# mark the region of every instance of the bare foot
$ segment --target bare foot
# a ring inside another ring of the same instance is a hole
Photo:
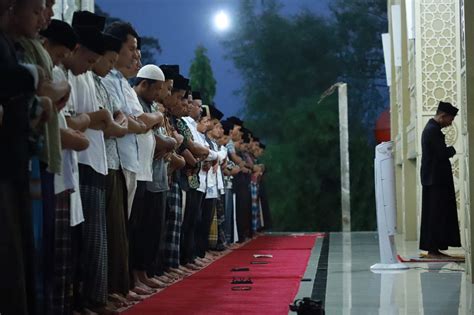
[[[197,258],[194,262],[195,265],[201,268],[205,267],[205,266],[208,264],[198,259]]]
[[[138,295],[145,296],[150,295],[154,292],[151,291],[138,286],[134,287],[131,291],[132,291]]]
[[[201,269],[202,268],[192,263],[189,263],[184,266],[185,268],[190,270],[192,271],[196,271]]]
[[[143,301],[143,298],[139,295],[132,291],[129,291],[129,292],[126,298],[128,301],[135,302]]]
[[[120,308],[130,306],[130,304],[125,297],[123,297],[118,294],[109,294],[108,299],[110,303],[114,303],[113,304],[116,308]]]

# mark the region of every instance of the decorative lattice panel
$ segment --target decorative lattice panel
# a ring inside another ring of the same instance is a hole
[[[451,0],[423,0],[420,4],[420,26],[421,36],[419,37],[421,41],[421,62],[423,101],[422,111],[426,114],[431,114],[436,110],[439,100],[449,101],[455,103],[457,98],[456,79],[456,54],[457,50],[456,43],[456,8],[455,1]]]

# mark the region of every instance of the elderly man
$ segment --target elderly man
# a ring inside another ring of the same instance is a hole
[[[449,246],[456,247],[460,247],[460,235],[458,223],[455,193],[451,165],[449,159],[456,154],[454,147],[446,145],[444,135],[440,129],[450,126],[456,115],[459,110],[448,103],[440,102],[435,117],[429,120],[422,133],[422,159],[421,168],[422,198],[422,216],[420,236],[420,249],[428,252],[427,258],[444,258],[448,257],[439,250],[447,250]]]

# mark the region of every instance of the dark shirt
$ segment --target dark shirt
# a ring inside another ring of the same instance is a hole
[[[0,128],[0,147],[2,151],[0,155],[0,179],[13,180],[25,180],[28,176],[28,163],[30,156],[29,133],[30,135],[29,112],[29,106],[34,96],[34,81],[30,72],[25,68],[18,64],[15,49],[11,41],[5,34],[0,32],[0,103],[4,109],[4,114],[2,124]]]
[[[447,147],[445,141],[445,137],[441,130],[441,126],[433,119],[430,119],[422,132],[422,137],[421,141],[422,147],[421,174],[421,182],[424,186],[445,184],[446,183],[452,181],[452,174],[451,165],[449,159],[457,153],[452,146]]]

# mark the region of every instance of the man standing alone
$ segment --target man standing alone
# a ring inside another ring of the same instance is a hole
[[[457,213],[457,208],[451,164],[449,159],[456,154],[454,147],[446,145],[444,135],[440,129],[450,126],[456,115],[459,110],[448,103],[440,101],[435,117],[429,120],[422,133],[422,155],[421,172],[422,194],[422,211],[420,241],[420,249],[428,252],[427,258],[443,258],[450,257],[440,252],[440,250],[447,250],[448,246],[455,247],[461,247],[460,236]]]

